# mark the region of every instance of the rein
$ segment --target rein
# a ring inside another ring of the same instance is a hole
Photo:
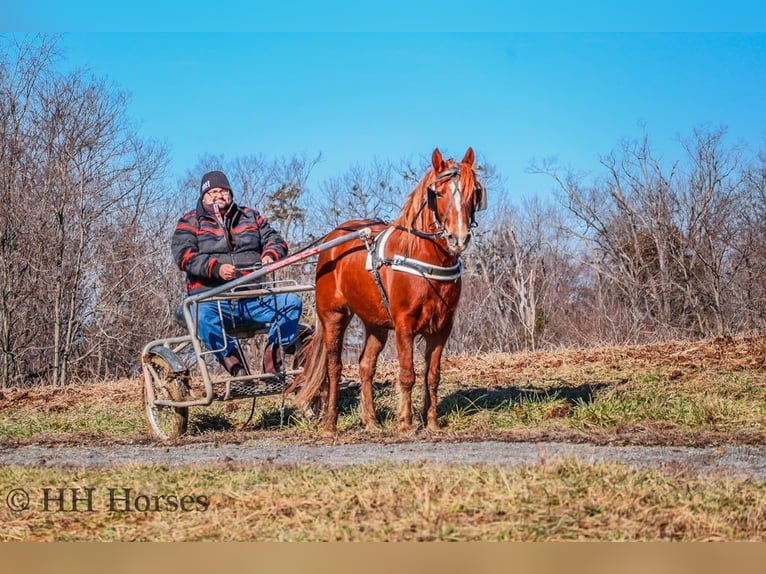
[[[366,223],[354,226],[341,226],[335,229],[337,230],[351,232],[355,232],[370,224],[379,224],[386,225],[389,223],[381,219],[373,219]],[[328,233],[301,247],[292,254],[296,255],[313,247],[325,241],[329,233]]]

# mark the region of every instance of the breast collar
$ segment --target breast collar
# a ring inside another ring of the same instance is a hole
[[[368,271],[376,270],[383,265],[390,265],[392,270],[420,276],[434,281],[454,281],[462,275],[462,264],[459,257],[455,265],[448,267],[437,266],[415,259],[396,254],[391,258],[385,258],[385,249],[387,242],[395,228],[389,226],[375,238],[372,245],[368,245],[368,252],[365,267]]]

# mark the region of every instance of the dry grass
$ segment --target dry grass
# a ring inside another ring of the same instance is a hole
[[[561,440],[593,443],[707,445],[724,443],[761,444],[766,430],[766,338],[724,339],[707,341],[515,354],[489,354],[476,357],[445,357],[438,413],[444,431],[440,436],[428,435],[429,440],[494,438],[504,440]],[[0,443],[116,441],[143,442],[148,440],[142,413],[141,383],[138,379],[58,388],[44,387],[0,391]],[[317,424],[304,421],[292,408],[291,398],[269,397],[258,400],[255,419],[241,432],[233,424],[244,421],[250,405],[244,400],[191,409],[191,435],[183,440],[241,440],[270,433],[285,441],[317,441]],[[413,440],[396,434],[394,426],[396,407],[395,364],[382,364],[377,377],[376,410],[385,430],[376,439],[384,441]],[[370,440],[358,417],[358,390],[343,393],[339,425],[341,441]],[[345,377],[355,379],[355,365],[346,367]],[[421,399],[420,385],[414,394],[416,406]]]
[[[121,470],[75,471],[8,468],[0,469],[0,485],[24,485],[31,496],[31,509],[18,513],[0,510],[3,527],[0,540],[247,540],[270,541],[421,541],[452,540],[477,541],[628,540],[766,540],[766,484],[665,475],[650,471],[630,471],[616,465],[584,465],[571,462],[527,468],[451,467],[428,465],[379,465],[331,470],[313,467],[286,469],[178,469],[137,467]],[[72,512],[71,503],[61,512],[55,503],[44,511],[42,490],[53,485],[57,488],[93,488],[92,512]],[[171,510],[160,497],[159,510],[135,510],[136,502],[127,512],[123,501],[110,510],[109,489],[131,489],[131,500],[157,496],[191,497],[187,511]]]

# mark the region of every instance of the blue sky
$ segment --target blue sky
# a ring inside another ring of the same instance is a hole
[[[753,149],[766,148],[766,34],[753,30],[755,13],[732,10],[706,22],[680,2],[675,9],[687,8],[686,32],[565,31],[565,13],[553,10],[546,32],[501,31],[501,22],[484,18],[485,32],[433,32],[435,22],[459,22],[480,29],[469,12],[441,10],[422,20],[421,32],[307,32],[307,14],[291,22],[290,30],[230,33],[174,32],[104,32],[87,31],[65,33],[60,42],[67,67],[86,67],[132,94],[128,112],[144,137],[162,140],[171,147],[172,173],[180,177],[204,154],[223,154],[226,160],[255,153],[271,157],[322,153],[323,161],[315,170],[310,185],[372,160],[426,159],[434,147],[460,157],[469,145],[505,179],[505,190],[514,197],[545,194],[553,187],[546,177],[525,173],[530,161],[555,155],[561,164],[583,172],[599,171],[598,159],[619,145],[621,138],[639,138],[645,129],[659,153],[679,154],[674,138],[690,136],[693,127],[727,125],[731,142],[742,141]],[[339,29],[352,29],[354,22],[379,22],[361,2]],[[271,25],[261,4],[231,22],[243,24],[258,14],[266,31]],[[510,9],[494,4],[498,18],[511,16]],[[612,24],[630,23],[625,15],[615,13]],[[156,22],[166,22],[171,16],[159,9]],[[205,16],[221,24],[209,7]],[[587,2],[577,16],[590,15]],[[279,10],[267,12],[273,19],[283,16]],[[401,11],[403,4],[394,2],[388,8]],[[716,22],[729,32],[714,32]],[[178,14],[181,23],[191,10]]]

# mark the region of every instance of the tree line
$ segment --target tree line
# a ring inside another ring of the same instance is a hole
[[[307,184],[320,155],[275,158],[260,154],[229,158],[205,155],[176,183],[167,174],[169,151],[163,144],[142,138],[127,115],[128,94],[85,71],[59,72],[56,38],[37,36],[19,42],[0,37],[0,223],[0,386],[23,386],[138,376],[139,353],[148,340],[178,332],[172,316],[183,295],[183,281],[170,256],[169,241],[176,219],[196,202],[199,175],[212,167],[225,169],[235,189],[235,201],[255,206],[281,230],[293,251],[320,238],[338,224],[352,218],[392,219],[427,167],[429,150],[420,158],[356,166],[313,187]],[[505,190],[501,174],[483,158],[479,171],[489,191],[489,210],[480,214],[474,240],[464,258],[464,289],[448,353],[508,352],[559,347],[701,338],[764,331],[766,297],[766,154],[730,143],[725,127],[702,127],[678,141],[679,159],[668,163],[654,152],[648,135],[625,141],[601,159],[599,174],[583,176],[547,161],[529,168],[552,183],[551,200],[524,198],[521,192]],[[284,271],[302,281],[313,281],[312,261]],[[350,354],[355,352],[352,328]]]

